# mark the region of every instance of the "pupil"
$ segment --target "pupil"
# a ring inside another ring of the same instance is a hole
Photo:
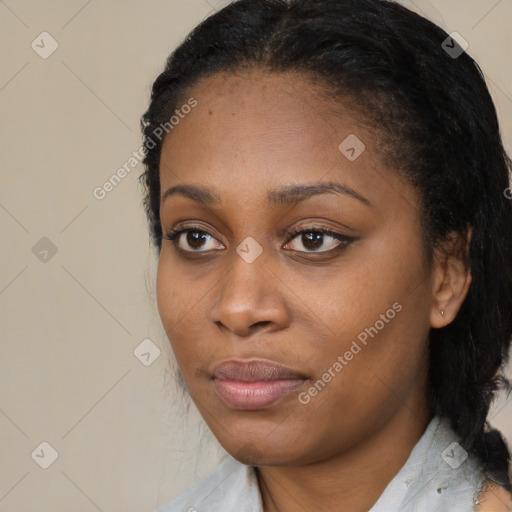
[[[323,234],[319,233],[314,234],[314,232],[310,233],[304,234],[303,236],[307,241],[305,244],[303,240],[303,242],[305,247],[309,248],[310,249],[316,249],[321,245]],[[320,244],[316,243],[320,240]]]
[[[199,234],[199,232],[195,232],[191,231],[192,232],[189,232],[187,237],[187,241],[191,247],[196,248],[201,248],[201,243],[199,243],[196,247],[195,243],[202,241],[200,239],[205,237],[205,235],[203,234]]]

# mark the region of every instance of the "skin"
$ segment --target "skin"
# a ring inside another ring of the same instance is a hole
[[[483,487],[481,496],[479,498],[480,503],[474,512],[512,512],[512,494],[508,493],[505,489],[493,483],[490,482]]]
[[[183,233],[176,242],[186,253],[182,256],[171,241],[163,239],[157,274],[157,300],[159,313],[192,400],[221,445],[239,461],[256,466],[265,512],[338,511],[340,507],[355,512],[369,510],[404,463],[432,417],[426,398],[428,331],[452,322],[465,297],[472,277],[450,245],[429,263],[422,247],[418,191],[381,162],[377,148],[379,141],[377,132],[359,124],[348,111],[317,94],[317,88],[298,75],[263,73],[254,69],[236,75],[221,73],[200,81],[187,92],[184,102],[193,96],[199,103],[166,137],[161,153],[160,174],[162,196],[172,185],[199,184],[217,194],[223,202],[207,206],[182,195],[173,195],[161,201],[160,214],[164,233],[191,224],[208,232],[198,243]],[[237,410],[224,405],[210,381],[213,365],[231,358],[273,360],[307,375],[310,379],[295,392],[268,408],[251,411]],[[360,332],[373,325],[396,301],[403,307],[308,404],[298,401],[299,392],[307,391],[349,348]],[[369,205],[348,194],[324,193],[291,205],[270,206],[266,201],[267,191],[291,185],[330,181],[340,183],[367,199]],[[284,229],[319,225],[355,239],[341,250],[333,249],[341,243],[327,234],[315,247],[303,235],[287,236]],[[356,134],[367,148],[355,161],[348,160],[337,147],[350,134]],[[263,252],[250,264],[235,251],[248,236],[257,241]]]

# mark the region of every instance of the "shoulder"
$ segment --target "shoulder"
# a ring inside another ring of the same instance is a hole
[[[512,494],[499,485],[492,483],[488,483],[483,487],[479,497],[479,504],[475,510],[475,512],[512,512]]]

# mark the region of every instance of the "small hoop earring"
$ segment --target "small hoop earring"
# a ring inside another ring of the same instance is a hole
[[[441,315],[444,317],[446,313],[444,309],[442,310],[441,311]]]

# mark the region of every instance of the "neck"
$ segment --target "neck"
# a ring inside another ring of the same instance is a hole
[[[404,406],[395,414],[376,432],[348,450],[321,462],[300,466],[265,466],[257,468],[258,481],[263,503],[263,512],[295,512],[299,510],[322,510],[326,512],[338,512],[341,508],[353,512],[366,512],[373,506],[389,483],[405,463],[413,448],[424,432],[433,415],[426,407],[418,412]]]

